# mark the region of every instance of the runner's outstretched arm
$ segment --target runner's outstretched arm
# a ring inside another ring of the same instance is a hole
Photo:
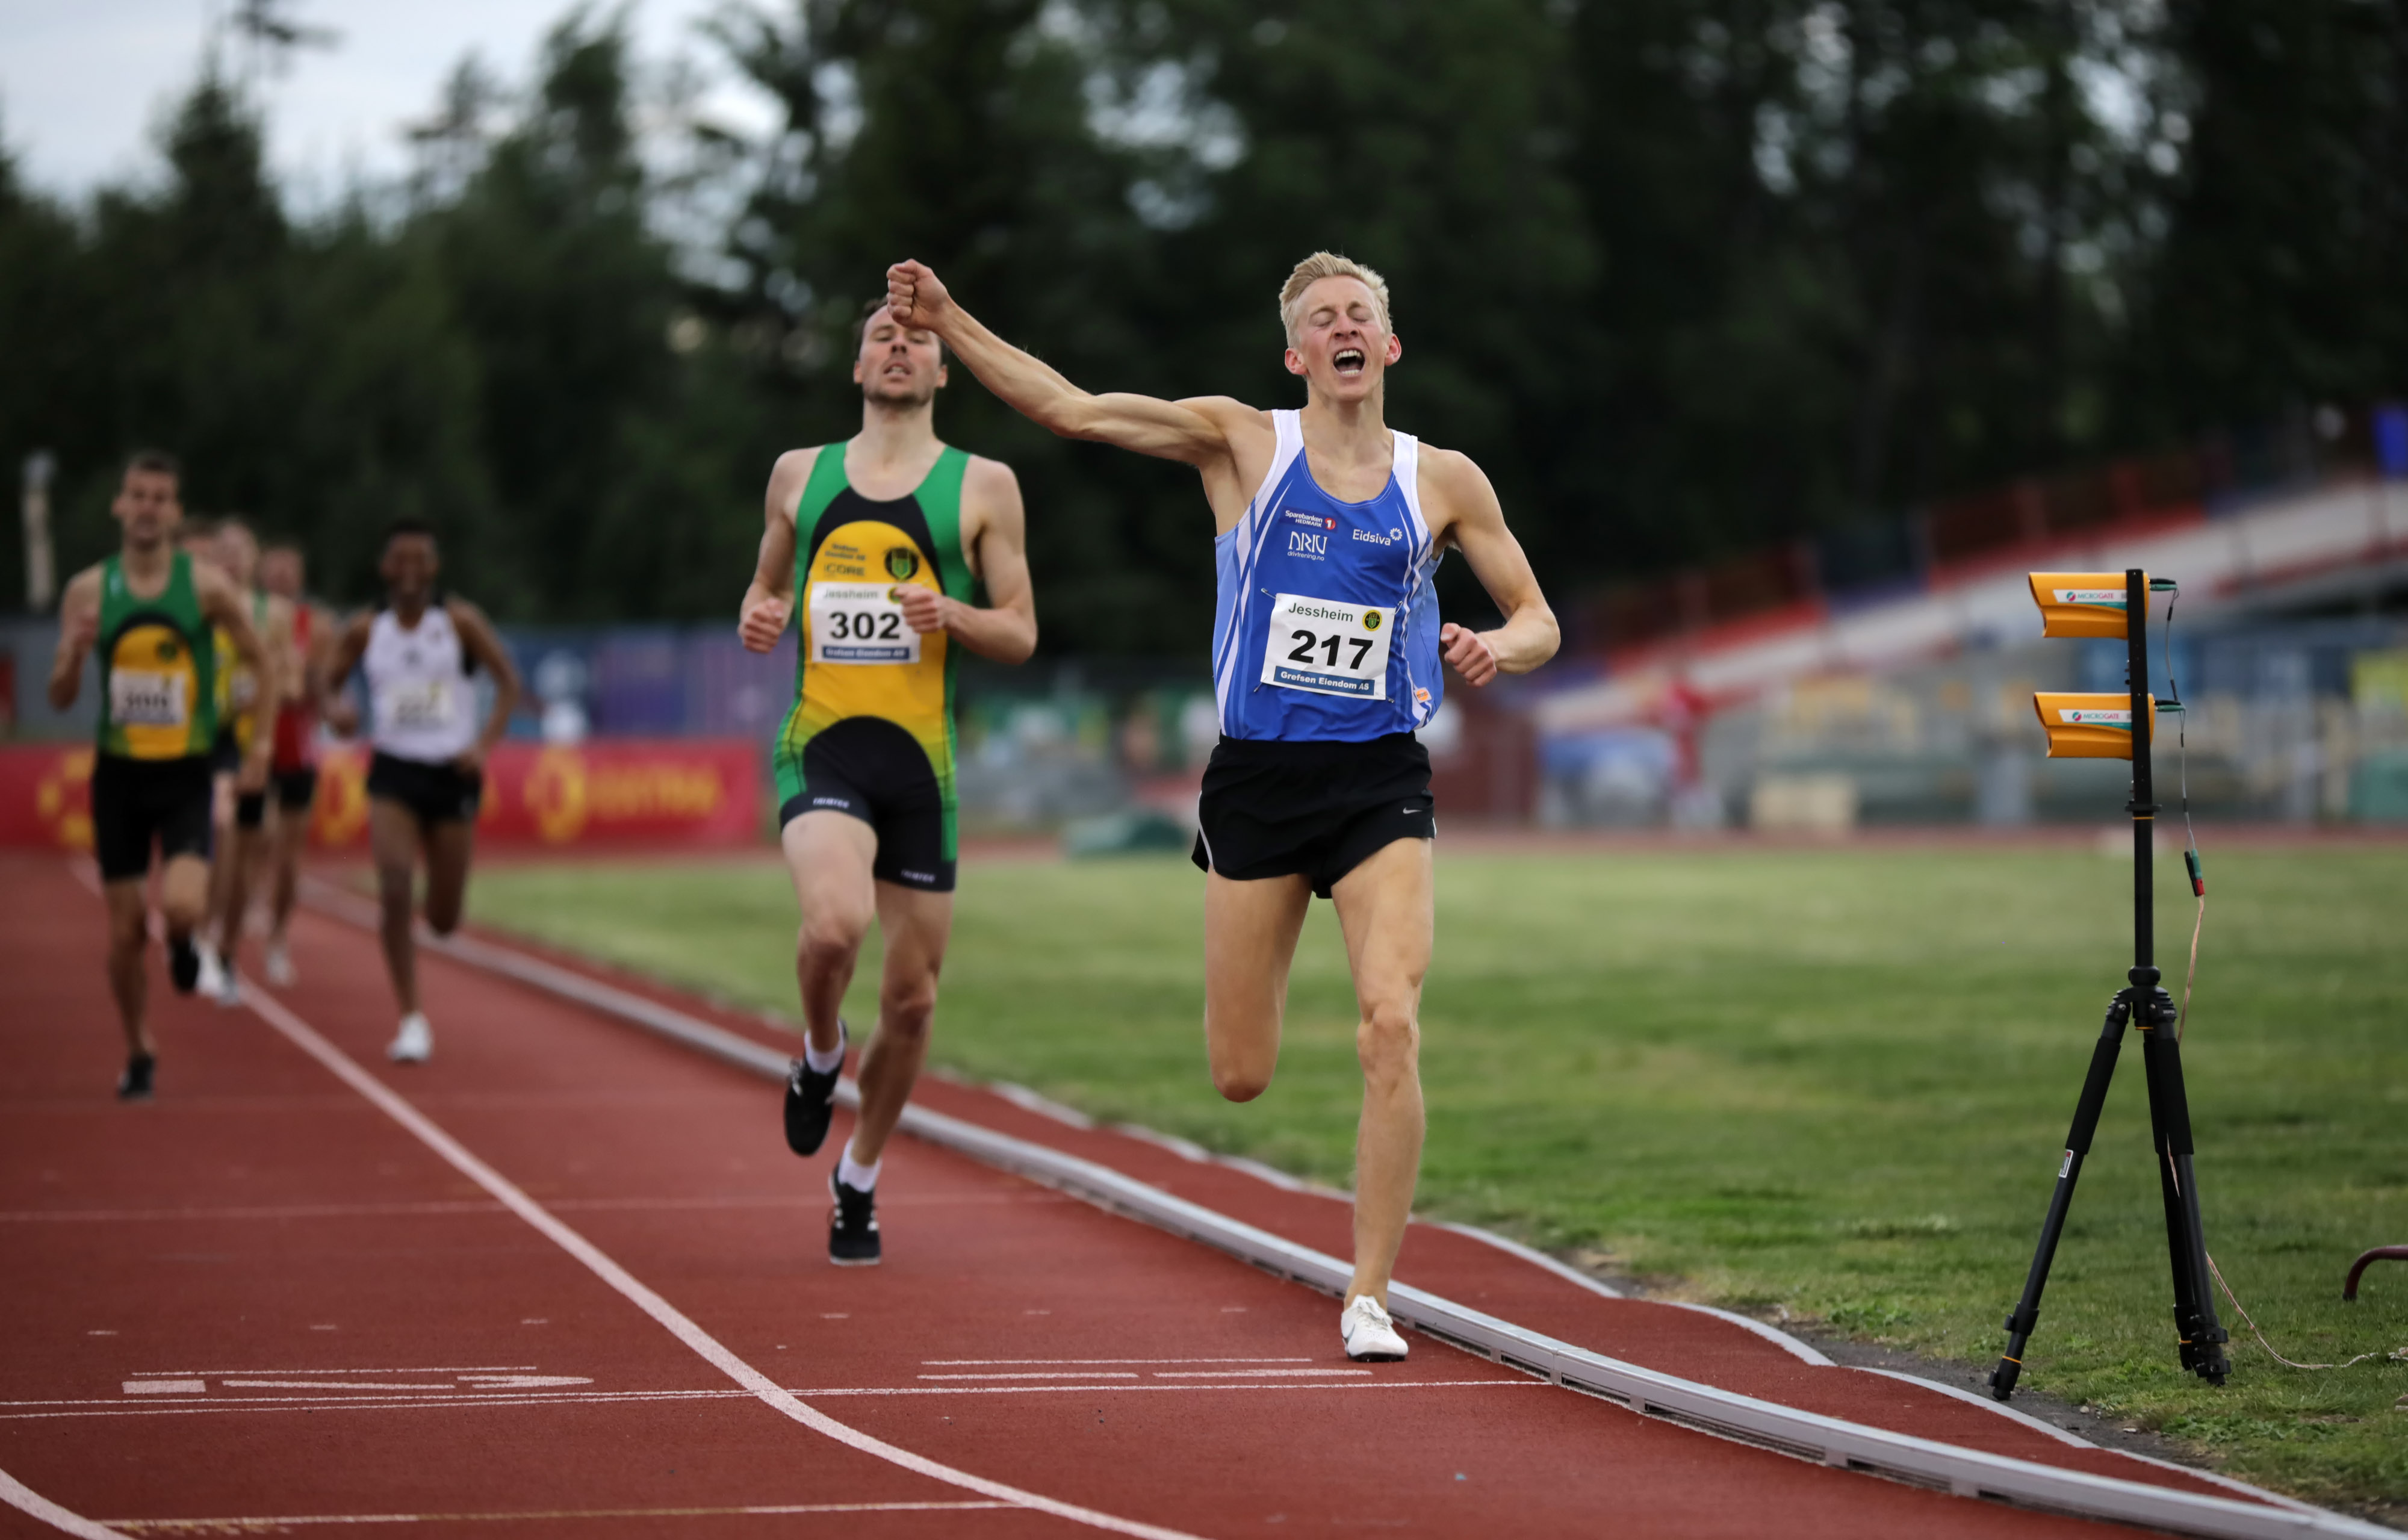
[[[1517,674],[1531,672],[1554,655],[1559,646],[1559,628],[1521,545],[1506,525],[1499,501],[1486,476],[1470,458],[1457,452],[1424,448],[1424,475],[1428,491],[1442,499],[1453,515],[1447,531],[1506,620],[1501,628],[1483,633],[1451,623],[1441,626],[1440,642],[1445,661],[1473,686],[1485,685],[1500,672]]]
[[[918,261],[905,261],[889,268],[889,311],[901,325],[930,330],[993,392],[1024,415],[1059,436],[1108,443],[1141,453],[1205,468],[1231,459],[1231,437],[1251,423],[1262,434],[1270,433],[1264,413],[1227,397],[1200,397],[1173,402],[1123,392],[1094,396],[1075,386],[1053,367],[999,338],[954,302],[933,270]]]
[[[521,694],[521,684],[515,665],[487,617],[474,603],[457,597],[447,600],[445,605],[466,653],[491,671],[496,688],[487,720],[476,741],[452,762],[463,770],[480,771],[491,750],[503,738]]]

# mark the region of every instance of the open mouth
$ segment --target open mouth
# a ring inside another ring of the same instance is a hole
[[[1347,348],[1337,351],[1332,357],[1333,366],[1339,373],[1348,375],[1359,374],[1365,367],[1366,356],[1362,349]]]

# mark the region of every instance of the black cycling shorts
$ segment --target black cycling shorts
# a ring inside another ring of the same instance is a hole
[[[272,783],[280,810],[285,813],[307,812],[312,805],[318,785],[320,773],[317,766],[306,765],[297,768],[272,771]]]
[[[139,760],[102,754],[95,758],[91,784],[91,803],[95,853],[105,883],[143,878],[150,870],[154,843],[163,861],[181,856],[209,857],[211,846],[212,770],[207,755],[169,760]]]
[[[929,892],[953,892],[956,885],[956,862],[948,853],[949,807],[925,753],[903,727],[880,717],[853,717],[820,730],[805,744],[801,757],[801,790],[781,804],[779,828],[806,813],[840,812],[869,824],[877,840],[873,879]]]
[[[452,821],[475,822],[481,799],[482,777],[479,773],[465,771],[451,764],[421,762],[378,752],[373,755],[366,784],[368,798],[397,802],[411,812],[422,825]]]
[[[1309,877],[1314,896],[1328,898],[1336,882],[1395,840],[1434,838],[1435,824],[1428,752],[1412,733],[1398,733],[1366,741],[1219,740],[1205,770],[1199,805],[1199,832],[1191,856],[1197,867],[1236,881],[1297,874]]]

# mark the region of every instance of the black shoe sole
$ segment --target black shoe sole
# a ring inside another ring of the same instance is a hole
[[[829,1256],[830,1264],[842,1267],[862,1267],[878,1265],[882,1259],[882,1244],[875,1224],[874,1193],[869,1196],[868,1212],[863,1216],[869,1227],[865,1237],[845,1237],[837,1230],[836,1221],[841,1215],[844,1202],[836,1173],[830,1172],[829,1189],[837,1207],[831,1215]],[[840,1250],[840,1246],[860,1247],[858,1251]]]

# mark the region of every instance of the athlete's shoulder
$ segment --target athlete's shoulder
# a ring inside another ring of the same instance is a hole
[[[964,492],[966,498],[982,498],[1005,495],[1017,496],[1019,485],[1016,474],[1007,462],[969,453],[964,472]]]
[[[1497,508],[1498,501],[1489,479],[1471,457],[1458,451],[1439,448],[1424,440],[1418,444],[1418,478],[1424,502],[1435,511],[1442,511],[1451,517],[1468,516]]]
[[[1175,405],[1207,418],[1226,433],[1247,431],[1268,433],[1276,432],[1273,412],[1225,396],[1209,396],[1179,399]]]
[[[768,511],[791,520],[796,515],[804,491],[822,453],[832,446],[841,453],[841,446],[818,445],[788,450],[781,453],[773,465],[766,497]]]
[[[80,569],[70,578],[62,591],[62,601],[91,602],[100,596],[111,558],[106,558]]]

